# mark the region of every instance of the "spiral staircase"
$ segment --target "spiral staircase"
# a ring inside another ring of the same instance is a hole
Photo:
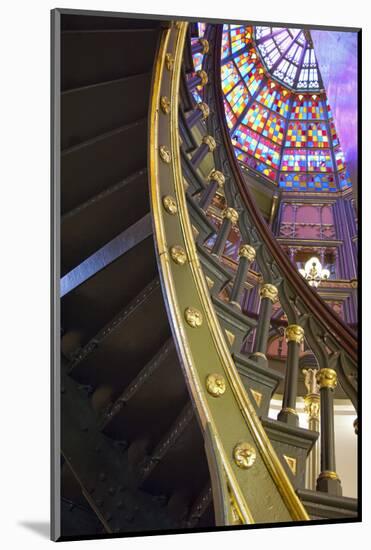
[[[296,273],[274,240],[246,188],[230,144],[224,116],[218,76],[220,26],[207,26],[204,42],[195,40],[194,24],[81,14],[58,10],[53,14],[61,58],[60,88],[61,322],[61,440],[60,486],[55,495],[60,498],[61,521],[55,520],[53,537],[58,540],[105,535],[164,532],[259,523],[284,523],[359,518],[358,501],[341,496],[333,452],[331,371],[356,407],[357,358],[355,337]],[[333,472],[314,490],[305,489],[305,463],[320,433],[298,427],[291,405],[297,391],[298,349],[302,330],[322,372],[321,419],[331,419],[321,428],[322,472]],[[291,353],[285,375],[270,368],[265,355],[273,301],[278,298],[292,328]],[[262,304],[258,315],[250,315],[240,307],[242,293],[263,281]],[[232,227],[237,227],[244,243],[237,266],[222,255]],[[280,421],[268,418],[270,400],[278,389],[285,397]],[[197,107],[191,93],[195,87],[203,87],[207,108]],[[195,72],[192,54],[195,50],[205,53],[202,72]],[[209,212],[219,200],[222,214],[216,224]],[[246,354],[244,343],[255,333],[255,349]]]

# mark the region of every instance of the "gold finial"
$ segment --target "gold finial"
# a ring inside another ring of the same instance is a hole
[[[179,265],[183,265],[185,264],[187,260],[187,256],[185,251],[182,246],[178,245],[177,245],[170,247],[170,255],[172,259],[175,263]]]
[[[254,447],[250,443],[244,442],[240,442],[236,444],[233,450],[233,456],[234,460],[238,467],[244,469],[248,469],[252,467],[256,459],[256,451]]]
[[[168,70],[170,71],[173,69],[174,63],[174,58],[172,54],[171,53],[167,53],[165,56],[165,63]]]
[[[166,96],[161,96],[160,101],[160,105],[162,110],[165,114],[169,114],[170,112],[170,101],[168,97]]]
[[[335,388],[337,384],[337,374],[335,370],[328,368],[323,368],[318,371],[317,376],[317,383],[319,384],[320,388],[324,388],[335,389]]]
[[[167,195],[163,197],[162,202],[165,209],[167,213],[171,215],[175,215],[176,214],[178,210],[176,201],[173,196]]]
[[[171,154],[169,148],[165,145],[161,145],[159,149],[159,153],[161,158],[165,163],[169,164],[171,161]]]
[[[210,113],[210,110],[208,105],[204,102],[201,102],[197,104],[197,108],[201,111],[203,116],[202,115],[203,120],[205,120],[209,117]]]
[[[226,389],[226,383],[224,378],[222,375],[215,373],[208,375],[206,379],[206,388],[208,393],[214,397],[219,397],[225,393]]]
[[[256,254],[255,249],[251,246],[247,244],[242,244],[239,249],[239,256],[247,258],[250,262],[254,261]]]
[[[301,344],[304,338],[304,329],[299,325],[298,325],[292,324],[294,325],[290,325],[285,328],[285,334],[286,342],[290,342],[292,341],[298,343],[296,344]]]
[[[207,39],[201,38],[200,37],[199,41],[201,44],[203,48],[201,53],[204,55],[208,53],[209,51],[209,43]]]
[[[215,169],[212,169],[207,177],[208,181],[216,181],[219,187],[223,187],[225,183],[225,178],[224,174],[220,171]]]
[[[203,70],[198,70],[196,74],[198,75],[201,80],[200,86],[201,85],[203,88],[208,82],[208,77],[207,73]]]
[[[261,298],[268,298],[272,303],[276,301],[278,296],[278,291],[277,287],[271,284],[267,283],[266,283],[261,286],[259,293]]]
[[[237,223],[239,217],[238,212],[234,209],[230,207],[227,207],[223,212],[223,218],[227,219],[231,221],[233,225]]]
[[[197,328],[201,326],[203,321],[202,313],[197,309],[196,308],[188,307],[186,309],[184,313],[185,319],[189,325],[193,328]]]
[[[202,143],[207,145],[209,149],[209,152],[213,152],[216,148],[216,142],[214,138],[211,136],[207,135],[202,138]]]

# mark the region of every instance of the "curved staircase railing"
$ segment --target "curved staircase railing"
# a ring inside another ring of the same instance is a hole
[[[321,467],[316,489],[336,497],[341,496],[341,486],[335,464],[333,414],[333,392],[338,380],[346,394],[357,408],[357,368],[356,339],[349,329],[304,282],[275,241],[256,207],[244,181],[234,153],[225,118],[220,79],[221,26],[208,25],[200,44],[193,44],[193,52],[202,49],[204,57],[201,71],[190,70],[192,45],[188,44],[183,61],[185,68],[180,70],[178,52],[167,52],[168,69],[175,72],[180,83],[180,97],[171,86],[170,98],[158,91],[157,102],[160,106],[157,122],[158,136],[172,137],[170,142],[155,146],[152,155],[160,154],[162,169],[164,163],[173,167],[173,195],[158,194],[168,192],[169,175],[158,174],[155,161],[152,176],[153,207],[159,219],[158,227],[163,233],[159,246],[165,292],[176,303],[185,280],[182,276],[178,282],[176,268],[172,271],[173,263],[190,264],[191,277],[186,284],[198,291],[199,308],[193,323],[200,328],[204,317],[211,340],[201,338],[204,349],[216,351],[218,362],[208,356],[205,363],[200,359],[203,355],[200,349],[187,356],[192,344],[194,331],[185,330],[182,309],[172,311],[173,327],[183,359],[185,372],[204,433],[215,434],[214,448],[221,459],[218,478],[219,491],[213,483],[213,494],[222,494],[223,478],[232,496],[237,496],[238,517],[241,522],[264,521],[282,521],[288,510],[292,520],[309,518],[299,505],[290,482],[279,464],[269,440],[275,430],[300,430],[295,408],[297,393],[299,362],[299,349],[304,339],[316,358],[319,368],[314,371],[321,397]],[[259,410],[262,395],[245,384],[247,394],[237,373],[241,341],[234,344],[235,334],[226,328],[234,309],[234,324],[240,322],[246,333],[256,330],[254,350],[247,358],[250,380],[251,370],[271,375],[266,355],[273,302],[278,299],[288,319],[285,335],[288,343],[288,355],[282,409],[275,425],[268,418],[261,422],[254,410],[261,415],[264,408]],[[265,508],[265,513],[260,517],[255,508],[254,490],[237,468],[238,475],[231,477],[236,465],[232,460],[229,438],[241,419],[241,411],[245,426],[253,437],[248,443],[258,444],[267,474],[274,483],[269,499],[278,492],[282,497],[285,510],[282,517],[282,501]],[[256,260],[265,283],[260,288],[261,306],[258,319],[241,314],[240,299],[249,268]],[[221,375],[223,388],[230,386],[236,401],[227,405],[231,418],[220,420],[215,402],[204,390],[211,374],[215,377]],[[238,227],[242,240],[237,271],[223,270],[223,252],[233,224]],[[221,225],[216,231],[206,214],[219,186],[223,187],[227,206],[222,213]],[[206,181],[199,170],[200,165],[210,152],[214,166]],[[183,244],[166,245],[166,237],[174,242],[174,222],[178,216]],[[195,106],[191,93],[198,86],[203,86],[203,102]],[[218,292],[225,288],[229,282],[229,303],[222,305],[218,300]],[[165,196],[173,205],[175,218],[163,214]],[[200,137],[191,129],[203,119],[207,134]],[[318,436],[316,432],[307,431],[308,444],[307,454]],[[185,35],[185,24],[178,23],[169,31]],[[172,256],[179,245],[185,254],[180,263]],[[283,455],[292,470],[296,470],[296,459]],[[312,400],[312,410],[319,410],[319,396]],[[173,107],[180,101],[180,124]],[[170,132],[162,129],[161,124],[170,119]],[[213,233],[215,238],[210,248],[204,246]],[[220,367],[210,374],[209,363]],[[312,429],[319,428],[318,413]],[[179,152],[179,139],[183,147]],[[169,221],[168,235],[165,227]]]
[[[150,185],[156,247],[163,289],[167,297],[167,306],[173,333],[200,424],[205,434],[208,425],[213,436],[214,448],[220,460],[220,467],[217,478],[223,479],[230,496],[230,516],[222,518],[223,524],[277,521],[308,520],[308,516],[293,488],[244,389],[217,319],[197,252],[188,211],[181,166],[178,126],[178,116],[179,88],[183,50],[186,36],[187,24],[177,22],[164,32],[155,70],[150,113]]]

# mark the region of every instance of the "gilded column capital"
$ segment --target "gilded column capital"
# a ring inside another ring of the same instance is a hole
[[[202,116],[203,120],[206,120],[210,114],[210,109],[208,105],[204,102],[201,102],[197,104],[197,108],[202,112]]]
[[[202,143],[207,145],[209,149],[210,152],[213,152],[216,148],[216,143],[215,139],[211,136],[209,135],[207,135],[202,138]]]
[[[304,381],[308,394],[319,394],[319,387],[317,383],[316,376],[318,372],[318,368],[311,368],[307,369],[303,369]]]
[[[250,262],[253,262],[256,256],[256,254],[255,249],[251,246],[247,244],[242,244],[239,249],[239,256],[247,258]]]
[[[318,394],[308,394],[304,397],[305,411],[308,416],[310,421],[312,419],[319,420],[320,410],[320,398]]]
[[[216,181],[219,187],[223,187],[225,183],[225,178],[224,174],[220,171],[215,169],[212,169],[207,177],[208,181]]]
[[[293,324],[285,328],[285,334],[286,342],[290,342],[292,341],[298,344],[301,344],[304,338],[304,329],[299,325]]]
[[[237,211],[234,209],[230,207],[227,207],[223,212],[223,218],[224,218],[231,221],[233,223],[231,224],[236,224],[238,220],[239,216]]]
[[[325,388],[334,389],[337,385],[337,374],[335,370],[328,368],[323,368],[318,371],[317,376],[317,382],[322,390],[322,388]]]
[[[196,74],[201,80],[200,86],[201,85],[203,88],[208,82],[208,77],[207,73],[203,70],[198,70]]]
[[[272,303],[275,302],[278,296],[278,291],[277,287],[269,283],[266,283],[261,286],[259,293],[261,298],[268,298]]]
[[[203,48],[201,53],[204,55],[208,53],[209,51],[209,44],[208,40],[204,38],[200,38],[199,41]]]

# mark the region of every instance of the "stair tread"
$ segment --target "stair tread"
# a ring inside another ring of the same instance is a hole
[[[151,81],[151,72],[147,71],[122,78],[71,89],[61,93],[61,111],[62,115],[61,136],[61,146],[63,151],[98,136],[146,117],[148,109],[149,93]]]
[[[94,274],[84,279],[85,273],[82,273],[82,282],[68,293],[63,296],[61,305],[62,319],[64,333],[62,343],[62,353],[70,353],[76,349],[85,345],[91,338],[129,303],[131,298],[139,293],[157,274],[157,269],[152,234],[147,237],[141,236],[131,248],[106,265],[105,257],[99,258],[99,266],[90,266],[97,269]],[[152,227],[147,229],[152,232]],[[76,273],[79,275],[79,268]]]
[[[145,165],[147,160],[146,141],[147,119],[143,118],[138,121],[123,126],[65,150],[61,156],[61,198],[63,214],[75,208],[92,197],[113,185],[130,174],[141,169]]]
[[[113,398],[117,398],[126,385],[130,383],[168,337],[170,332],[159,280],[155,279],[144,288],[127,306],[87,343],[71,364],[71,372],[80,381],[96,387],[102,384],[106,386],[112,386]]]
[[[63,32],[61,36],[61,88],[65,90],[104,81],[112,80],[140,72],[151,71],[158,37],[158,28],[141,31],[137,29],[135,31],[98,29],[91,30],[69,31]],[[133,41],[139,32],[140,48],[135,48],[135,55],[133,55]]]
[[[103,431],[112,437],[131,441],[135,436],[149,439],[150,444],[159,439],[169,428],[188,400],[189,396],[182,371],[178,361],[176,351],[171,338],[160,349],[130,383],[105,415],[103,421]],[[149,417],[156,420],[149,422]]]
[[[61,256],[62,276],[88,258],[92,254],[140,220],[149,212],[149,197],[147,181],[147,172],[145,168],[136,172],[115,185],[110,187],[63,216],[61,222],[61,233],[62,239]],[[130,195],[135,192],[136,200],[134,204],[130,201]]]

